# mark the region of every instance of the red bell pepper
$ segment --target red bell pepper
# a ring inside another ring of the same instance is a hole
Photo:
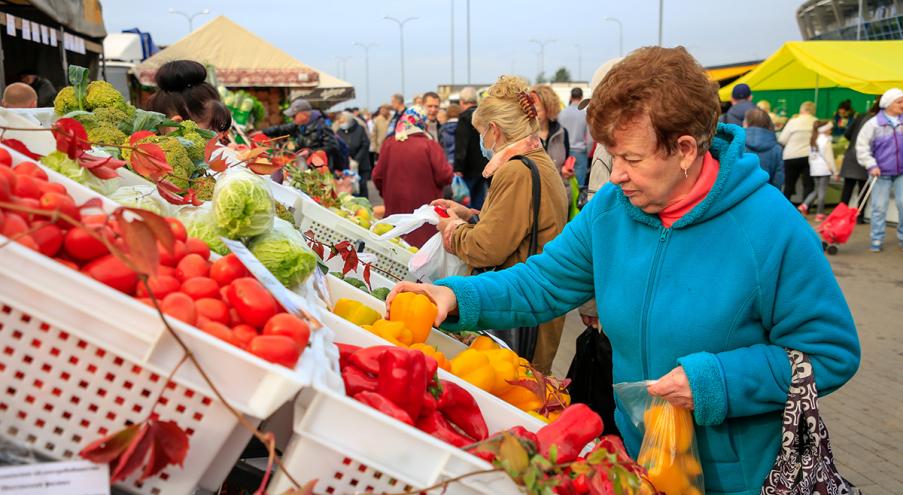
[[[414,424],[409,414],[378,393],[364,391],[357,394],[352,398],[408,425],[414,425]]]
[[[349,345],[351,344],[336,343],[339,353],[340,368],[344,369],[348,365],[348,361],[351,355],[355,352],[361,349],[359,346]]]
[[[423,353],[395,347],[389,347],[379,357],[378,392],[404,410],[413,418],[417,418],[422,404],[423,394],[427,387],[426,369],[423,357]]]
[[[341,371],[342,378],[345,385],[346,395],[350,396],[354,396],[361,392],[376,392],[378,387],[377,379],[368,375],[367,373],[352,365],[343,368]]]
[[[432,413],[421,417],[416,424],[417,428],[437,438],[457,447],[464,447],[474,442],[458,433],[454,429],[446,420],[438,410]]]
[[[472,395],[465,389],[453,382],[441,379],[442,391],[439,401],[439,410],[448,421],[458,427],[462,432],[476,441],[485,440],[488,436],[488,430],[485,420],[479,407]]]
[[[375,347],[363,348],[352,353],[348,358],[348,363],[370,374],[375,375],[379,374],[380,367],[379,362],[379,358],[385,353],[387,349],[395,349],[395,346],[373,346]]]
[[[547,459],[552,445],[556,445],[557,454],[556,463],[565,463],[574,461],[586,445],[601,434],[603,430],[603,424],[601,418],[586,405],[577,403],[566,408],[554,422],[543,427],[537,434],[540,452]]]

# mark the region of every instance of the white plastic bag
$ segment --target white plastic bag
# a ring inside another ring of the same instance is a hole
[[[441,233],[437,233],[427,241],[417,253],[413,254],[408,264],[408,268],[414,279],[426,282],[433,282],[439,279],[452,276],[467,275],[468,267],[461,259],[445,250]]]
[[[437,225],[440,218],[434,207],[430,205],[423,205],[410,214],[399,214],[391,215],[373,224],[370,229],[372,238],[387,241],[409,233],[428,223],[433,225]],[[377,235],[378,226],[387,224],[394,228]]]

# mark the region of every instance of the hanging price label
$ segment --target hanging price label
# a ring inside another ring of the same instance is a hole
[[[104,464],[96,464],[86,461],[69,461],[5,467],[0,467],[0,493],[7,493],[21,495],[110,495],[109,467]]]

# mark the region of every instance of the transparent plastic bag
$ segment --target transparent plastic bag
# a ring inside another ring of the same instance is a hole
[[[171,216],[172,212],[172,206],[165,200],[160,195],[154,185],[147,184],[143,185],[138,185],[124,186],[119,188],[108,197],[113,201],[123,206],[137,208],[147,210],[162,216]]]
[[[464,179],[458,175],[454,175],[451,186],[452,198],[454,201],[466,206],[470,206],[470,200],[471,192]]]
[[[659,397],[653,397],[648,394],[647,387],[652,381],[635,382],[614,384],[614,389],[622,406],[635,426],[643,432],[643,439],[637,459],[638,463],[647,469],[649,481],[653,483],[656,490],[667,495],[701,495],[705,493],[702,469],[695,437],[693,416],[691,411],[676,407]]]
[[[235,239],[257,236],[269,231],[272,227],[275,216],[275,202],[265,179],[247,169],[235,167],[228,170],[217,181],[212,194],[213,212],[217,228],[226,238]]]
[[[417,253],[413,254],[408,264],[409,269],[413,278],[424,282],[433,282],[442,278],[467,274],[468,269],[466,264],[461,259],[445,250],[442,239],[442,234],[437,233],[426,242]]]

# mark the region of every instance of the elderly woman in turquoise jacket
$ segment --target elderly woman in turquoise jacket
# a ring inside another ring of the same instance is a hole
[[[852,316],[813,231],[768,179],[754,155],[744,153],[744,129],[718,122],[719,95],[701,67],[683,48],[640,48],[614,67],[593,94],[587,115],[593,137],[612,153],[611,180],[557,238],[546,245],[544,252],[508,269],[472,277],[452,277],[430,285],[402,283],[392,292],[415,291],[427,294],[440,306],[437,322],[449,330],[529,326],[555,318],[596,297],[600,322],[612,342],[614,382],[655,380],[647,390],[677,406],[692,410],[707,493],[757,495],[780,447],[782,415],[792,377],[786,347],[808,354],[820,393],[829,394],[850,379],[858,368],[860,349]],[[629,451],[636,456],[642,437],[619,407],[615,417]]]

